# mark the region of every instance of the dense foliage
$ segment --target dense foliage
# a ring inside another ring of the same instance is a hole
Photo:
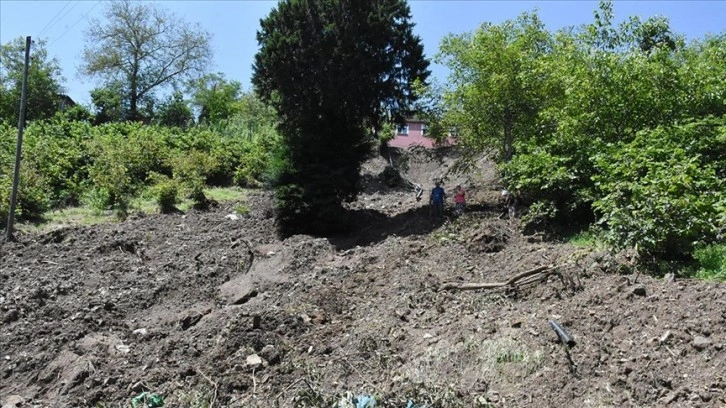
[[[261,48],[255,58],[253,84],[263,99],[271,103],[280,114],[280,132],[285,141],[285,149],[280,160],[283,165],[277,181],[276,202],[279,229],[283,235],[302,232],[323,233],[341,229],[344,225],[341,202],[357,197],[360,166],[371,150],[372,128],[379,128],[385,111],[400,119],[408,113],[415,96],[412,91],[414,81],[424,81],[429,74],[420,39],[414,35],[408,4],[403,0],[375,0],[371,1],[331,0],[316,1],[288,0],[280,2],[262,22],[257,37]]]
[[[27,105],[25,117],[26,122],[32,120],[45,119],[54,115],[59,109],[62,79],[59,65],[56,59],[49,58],[45,40],[38,39],[31,46],[31,58],[28,70],[27,91]],[[0,46],[0,121],[5,121],[10,124],[17,126],[24,68],[26,40],[21,37]]]
[[[273,159],[281,142],[274,129],[276,123],[268,117],[233,117],[229,124],[218,123],[215,128],[200,126],[186,129],[129,122],[111,123],[96,126],[87,121],[73,121],[60,114],[48,120],[31,122],[25,131],[22,168],[18,202],[18,216],[22,219],[40,218],[49,209],[85,204],[100,211],[113,210],[122,215],[126,213],[133,198],[147,191],[154,195],[162,211],[171,211],[182,193],[192,199],[198,208],[208,204],[202,189],[209,185],[229,185],[234,182],[243,186],[259,186],[269,181]],[[0,125],[0,226],[6,222],[12,178],[17,130],[13,125]],[[246,122],[255,122],[257,127],[255,134],[250,134]]]
[[[439,59],[451,68],[451,80],[443,98],[446,114],[444,120],[459,127],[462,144],[477,150],[498,149],[502,173],[506,185],[531,207],[525,221],[541,226],[574,226],[594,223],[601,228],[607,241],[618,247],[634,247],[644,256],[686,257],[696,246],[714,242],[724,226],[726,134],[726,35],[709,36],[689,43],[671,31],[666,19],[659,17],[641,20],[635,16],[618,25],[613,24],[612,3],[601,3],[592,24],[553,33],[545,30],[534,13],[497,25],[485,24],[474,32],[450,36],[443,42]]]
[[[196,78],[204,72],[211,60],[210,35],[198,27],[190,24],[152,3],[138,3],[124,0],[107,3],[104,22],[94,21],[87,32],[87,45],[83,54],[84,64],[82,69],[85,74],[102,78],[106,88],[118,90],[123,99],[125,119],[136,120],[148,118],[149,114],[141,109],[152,110],[156,91],[184,80]]]
[[[638,132],[633,141],[606,146],[602,152],[595,156],[596,173],[593,177],[597,193],[594,209],[601,217],[599,222],[606,227],[605,237],[616,246],[636,246],[648,253],[690,253],[697,245],[714,240],[719,226],[723,226],[726,200],[726,117],[717,120],[709,119]]]

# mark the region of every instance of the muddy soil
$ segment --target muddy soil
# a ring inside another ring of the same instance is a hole
[[[455,151],[437,157],[419,152],[407,158],[404,177],[429,189],[434,178],[445,178],[447,191],[461,183],[468,191],[469,209],[462,217],[432,220],[423,200],[418,201],[409,187],[389,187],[380,177],[388,161],[380,158],[365,165],[364,194],[349,208],[357,226],[353,234],[331,237],[294,236],[281,241],[275,236],[270,193],[250,190],[246,203],[249,214],[235,214],[236,203],[223,203],[206,212],[166,215],[137,215],[117,224],[69,227],[42,234],[20,234],[19,242],[0,245],[0,406],[5,407],[128,407],[143,391],[163,397],[166,407],[331,407],[353,395],[373,395],[381,407],[681,407],[726,407],[726,285],[678,279],[658,279],[636,274],[623,256],[522,235],[516,220],[508,220],[499,205],[496,171],[483,159],[467,172],[457,172]],[[557,321],[575,341],[564,346],[548,321]],[[486,289],[460,290],[455,287],[471,283],[503,283]],[[538,268],[539,273],[505,285],[514,276]]]

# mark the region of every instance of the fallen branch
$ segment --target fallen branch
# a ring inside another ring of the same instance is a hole
[[[550,266],[539,266],[516,275],[505,282],[483,283],[447,283],[442,285],[440,290],[467,290],[494,289],[504,287],[509,287],[518,286],[534,282],[543,279],[547,276],[553,274],[559,274],[558,270],[559,266],[548,265]],[[522,280],[529,277],[533,277],[532,279]]]
[[[215,382],[211,380],[211,378],[206,375],[197,366],[197,372],[199,372],[204,379],[205,379],[214,387],[212,400],[210,402],[208,408],[213,408],[214,405],[216,401],[218,392],[218,384]]]
[[[490,289],[498,288],[508,285],[505,283],[464,283],[460,284],[454,283],[446,283],[441,286],[440,290],[451,290],[455,289],[458,290],[467,290]]]
[[[553,271],[556,267],[551,265],[547,266],[540,266],[524,272],[509,279],[506,283],[508,285],[514,285],[518,280],[541,273],[549,271]]]
[[[370,387],[370,388],[379,392],[382,392],[379,388],[372,384],[368,381],[366,376],[364,376],[353,364],[352,365],[348,359],[342,359],[342,361],[345,361],[351,369],[352,369],[360,376],[364,383]]]

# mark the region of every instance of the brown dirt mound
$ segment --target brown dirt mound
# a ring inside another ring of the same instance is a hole
[[[382,407],[405,407],[409,401],[425,407],[695,406],[718,407],[726,405],[726,285],[683,280],[671,282],[612,273],[628,263],[611,255],[521,236],[515,221],[501,219],[488,166],[459,180],[482,194],[471,194],[470,211],[460,217],[434,221],[409,190],[380,187],[363,195],[350,207],[359,223],[356,235],[325,238],[294,236],[281,241],[275,236],[269,194],[250,192],[250,214],[233,220],[233,204],[187,214],[137,216],[119,224],[67,228],[40,235],[20,235],[20,242],[0,245],[0,397],[4,407],[128,407],[132,398],[145,391],[163,396],[168,407],[331,407],[347,393],[375,395]],[[445,283],[500,282],[538,266],[551,266],[558,272],[530,284],[475,291],[440,290]],[[562,324],[577,341],[572,349],[562,345],[548,323],[551,318]],[[434,176],[421,157],[421,166],[408,169],[424,180]]]

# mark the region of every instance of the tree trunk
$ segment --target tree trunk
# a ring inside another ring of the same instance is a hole
[[[129,120],[132,121],[136,121],[138,118],[138,112],[137,103],[138,99],[136,94],[135,92],[131,92],[130,98],[129,115]]]
[[[138,75],[139,69],[138,62],[138,57],[134,57],[137,59],[134,64],[130,79],[130,89],[129,112],[129,120],[134,121],[139,120],[138,109],[138,101],[139,97],[138,92]]]

